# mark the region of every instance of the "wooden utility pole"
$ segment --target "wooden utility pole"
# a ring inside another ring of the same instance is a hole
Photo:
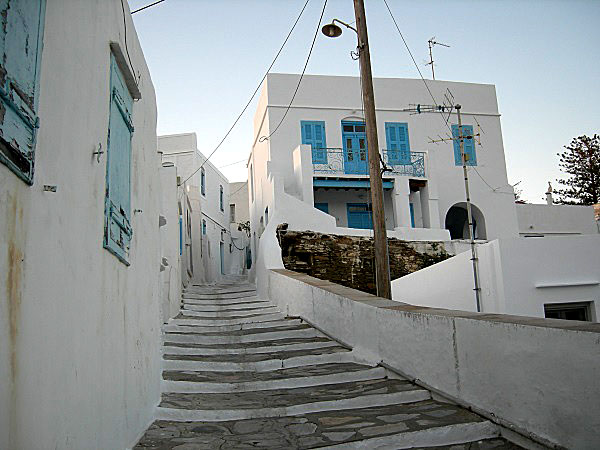
[[[359,47],[360,72],[362,83],[362,94],[364,103],[368,154],[374,240],[376,284],[378,296],[391,299],[391,287],[387,238],[383,197],[382,179],[380,169],[380,158],[377,131],[374,95],[365,12],[363,0],[354,0],[354,5]]]
[[[458,120],[458,134],[460,151],[463,170],[466,198],[467,213],[470,245],[472,257],[473,274],[474,278],[476,304],[477,312],[481,312],[481,303],[480,296],[481,292],[478,268],[478,261],[474,236],[474,230],[472,214],[467,166],[467,159],[464,150],[464,138],[462,129],[461,108],[461,104],[456,104],[455,108],[457,112]],[[474,136],[469,136],[468,139],[474,139]]]

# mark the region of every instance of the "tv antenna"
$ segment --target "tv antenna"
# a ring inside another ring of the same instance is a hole
[[[432,75],[432,79],[435,80],[434,66],[434,62],[432,52],[432,48],[436,45],[438,45],[449,48],[450,46],[446,44],[445,44],[435,41],[435,36],[428,40],[429,53],[430,55],[430,61],[425,65],[431,65]]]

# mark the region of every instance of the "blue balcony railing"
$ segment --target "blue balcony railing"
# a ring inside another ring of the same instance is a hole
[[[366,153],[362,152],[349,153],[340,148],[313,149],[313,168],[314,174],[333,175],[368,175],[368,163],[366,160]],[[398,151],[381,150],[381,155],[383,163],[382,168],[386,169],[383,175],[397,175],[417,177],[426,177],[425,162],[425,152],[410,152],[409,164],[407,158],[401,158]]]

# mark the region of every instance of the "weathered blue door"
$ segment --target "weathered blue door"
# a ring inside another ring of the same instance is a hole
[[[133,100],[125,84],[124,79],[113,55],[111,55],[110,92],[110,111],[108,137],[107,166],[105,200],[105,229],[103,245],[123,262],[128,265],[130,242],[132,236],[130,199],[131,173],[131,142],[133,130],[132,114]]]
[[[344,158],[344,170],[346,174],[368,174],[368,168],[367,145],[365,129],[365,124],[362,122],[348,122],[342,121],[342,134]]]
[[[364,203],[347,203],[347,208],[348,228],[371,229],[373,228],[372,221],[372,209],[370,204]]]
[[[220,242],[220,266],[221,274],[225,274],[224,252],[224,243],[222,242]]]

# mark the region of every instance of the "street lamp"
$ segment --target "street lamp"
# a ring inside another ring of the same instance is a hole
[[[383,196],[382,179],[380,169],[380,159],[376,121],[374,96],[365,12],[363,0],[354,0],[354,6],[356,22],[356,28],[335,18],[330,24],[323,26],[322,31],[325,36],[334,38],[342,35],[342,29],[336,25],[336,22],[356,32],[358,39],[358,48],[362,94],[364,105],[368,153],[374,239],[375,268],[377,295],[391,300],[391,286],[385,217],[383,202]]]

